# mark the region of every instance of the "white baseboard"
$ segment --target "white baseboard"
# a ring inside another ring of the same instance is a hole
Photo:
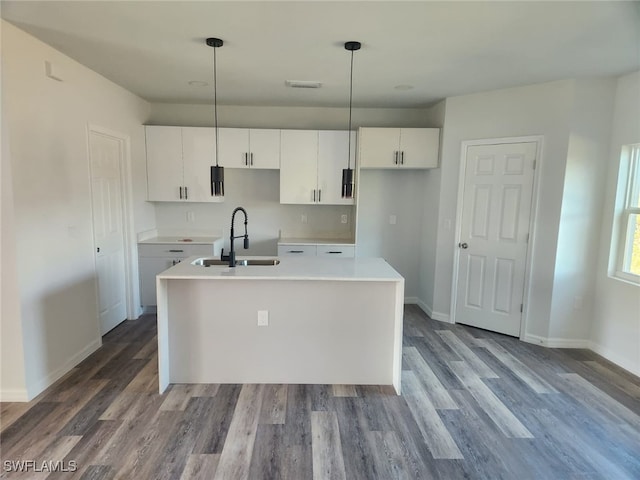
[[[416,303],[431,319],[432,317],[432,310],[430,306],[420,299],[417,299]]]
[[[617,353],[608,348],[602,346],[594,342],[589,342],[589,349],[603,357],[613,363],[627,371],[639,377],[640,377],[640,365],[622,357]]]
[[[441,313],[443,312],[437,312],[433,311],[431,317],[434,321],[435,320],[452,324],[454,323],[451,319],[449,314]]]
[[[419,306],[431,319],[448,323],[453,323],[450,319],[450,315],[438,312],[434,312],[432,308],[419,298],[415,298],[415,301],[409,302]]]
[[[583,339],[573,339],[553,338],[543,337],[531,334],[526,334],[522,337],[522,341],[533,344],[544,346],[550,348],[581,348],[590,349],[590,344],[589,340]]]
[[[30,386],[29,391],[31,395],[25,402],[34,398],[47,388],[54,384],[58,380],[94,352],[102,345],[102,340],[100,336],[87,346],[67,360],[63,365],[39,380],[34,385]]]
[[[28,402],[29,400],[28,393],[26,389],[10,389],[8,390],[0,390],[0,402]]]

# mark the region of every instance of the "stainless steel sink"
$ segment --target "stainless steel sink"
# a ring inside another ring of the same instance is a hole
[[[236,266],[274,266],[279,264],[280,260],[276,258],[265,258],[261,259],[252,259],[236,260]],[[227,261],[223,261],[218,258],[200,258],[191,263],[194,265],[206,267],[213,266],[228,266],[229,262]]]

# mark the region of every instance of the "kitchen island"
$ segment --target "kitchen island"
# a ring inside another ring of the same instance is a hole
[[[224,265],[194,266],[199,257],[192,257],[157,275],[159,388],[161,393],[172,383],[259,383],[392,385],[400,394],[404,278],[381,258],[352,258],[280,257],[278,265],[229,267]]]

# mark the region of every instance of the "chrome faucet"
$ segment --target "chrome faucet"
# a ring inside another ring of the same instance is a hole
[[[236,207],[233,212],[231,219],[230,242],[230,251],[228,256],[224,256],[224,249],[221,250],[221,257],[220,257],[222,261],[229,260],[229,267],[235,267],[236,263],[234,245],[234,241],[236,238],[240,238],[244,237],[244,249],[249,249],[249,240],[247,230],[247,213],[244,208],[240,207]],[[238,211],[241,211],[244,215],[244,223],[245,231],[244,235],[234,236],[234,226],[235,216]]]

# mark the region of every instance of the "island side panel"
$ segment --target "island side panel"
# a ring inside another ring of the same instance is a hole
[[[403,279],[396,283],[395,306],[394,333],[393,374],[393,385],[397,395],[401,394],[402,353],[403,335],[404,301],[404,279]]]
[[[157,304],[157,327],[158,349],[158,366],[159,388],[160,394],[164,393],[170,382],[169,332],[168,323],[168,287],[167,282],[169,281],[156,277]]]
[[[297,280],[211,280],[181,279],[168,281],[168,339],[170,383],[284,383],[393,385],[399,390],[398,353],[398,331],[401,339],[402,325],[398,302],[402,303],[403,293],[398,281],[319,281]],[[269,311],[269,326],[257,326],[258,310]]]

